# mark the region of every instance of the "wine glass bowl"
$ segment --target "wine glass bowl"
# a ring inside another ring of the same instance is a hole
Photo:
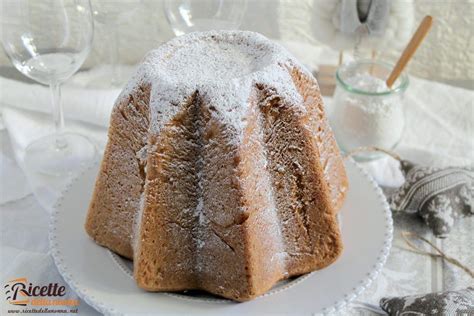
[[[108,53],[107,51],[108,61],[105,62],[108,63],[110,67],[110,73],[106,73],[103,82],[105,86],[120,87],[125,84],[125,79],[118,66],[120,57],[120,38],[119,34],[120,24],[123,24],[123,20],[126,20],[126,16],[141,6],[142,0],[123,0],[119,2],[113,1],[96,0],[92,2],[93,12],[93,17],[96,22],[104,26],[108,34],[107,41]]]
[[[20,0],[18,1],[3,1],[2,20],[2,39],[4,50],[15,67],[21,72],[32,79],[44,84],[49,84],[53,82],[62,83],[75,73],[84,62],[90,50],[93,36],[93,23],[80,23],[91,19],[91,11],[87,1],[28,1]]]
[[[246,9],[247,0],[201,0],[197,1],[189,0],[164,0],[164,10],[169,23],[174,32],[177,36],[196,31],[223,30],[228,30],[239,29]]]
[[[93,16],[95,20],[99,23],[105,24],[110,23],[115,23],[124,15],[134,10],[141,4],[141,0],[129,0],[123,1],[123,0],[119,3],[111,1],[96,0],[92,2],[93,12]]]

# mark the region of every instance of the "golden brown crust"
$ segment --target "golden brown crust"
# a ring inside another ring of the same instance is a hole
[[[325,113],[322,99],[317,81],[314,77],[305,75],[297,66],[289,69],[291,75],[296,88],[302,97],[304,102],[305,107],[308,112],[304,120],[303,125],[310,131],[310,135],[315,147],[318,148],[320,164],[323,166],[323,174],[329,186],[329,190],[334,207],[337,212],[341,208],[346,196],[348,185],[348,181],[341,155]]]
[[[331,200],[328,183],[325,179],[321,162],[319,149],[313,140],[313,134],[306,127],[308,112],[302,113],[298,112],[296,107],[284,103],[277,95],[267,104],[262,104],[264,121],[265,140],[269,161],[269,168],[276,191],[276,198],[278,206],[279,218],[283,225],[282,229],[284,237],[285,247],[288,257],[286,261],[286,268],[289,276],[300,275],[326,266],[335,260],[342,251],[342,245],[339,233],[339,229],[334,215],[335,209]]]
[[[111,119],[112,123],[108,132],[109,140],[106,147],[90,204],[85,225],[87,233],[99,244],[106,247],[119,254],[128,258],[133,258],[132,244],[132,233],[135,217],[144,183],[143,164],[137,156],[137,152],[144,147],[148,125],[148,107],[150,91],[150,86],[142,86],[135,94],[128,97],[115,106]]]
[[[139,287],[151,291],[176,291],[199,289],[238,301],[246,301],[266,292],[280,280],[323,268],[335,261],[342,251],[342,243],[335,214],[342,204],[347,186],[347,179],[342,161],[330,129],[325,118],[317,84],[297,69],[290,69],[296,89],[302,95],[305,111],[282,98],[273,88],[260,85],[253,87],[249,102],[246,128],[241,143],[231,142],[232,132],[228,126],[211,115],[212,109],[197,92],[179,105],[181,110],[155,135],[148,130],[150,86],[144,86],[117,105],[112,116],[108,142],[87,217],[86,231],[97,243],[134,260],[134,275]]]

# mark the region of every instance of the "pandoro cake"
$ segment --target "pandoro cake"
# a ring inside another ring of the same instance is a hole
[[[343,201],[348,184],[342,159],[325,115],[317,81],[286,50],[257,33],[240,31],[215,31],[185,35],[174,39],[148,54],[117,100],[111,117],[107,144],[88,212],[85,228],[90,237],[100,245],[134,261],[134,277],[139,287],[149,291],[179,291],[197,289],[237,301],[249,300],[271,289],[278,281],[326,267],[337,259],[343,248],[336,216]]]

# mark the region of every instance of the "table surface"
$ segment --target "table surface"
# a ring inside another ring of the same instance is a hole
[[[394,214],[394,223],[395,227],[393,247],[386,265],[377,280],[346,310],[339,314],[344,315],[370,315],[378,313],[377,309],[379,298],[386,296],[400,296],[437,291],[458,289],[473,284],[473,280],[459,268],[441,260],[411,252],[401,237],[403,231],[415,232],[431,240],[447,254],[472,267],[474,260],[473,243],[474,217],[468,218],[457,224],[452,233],[445,239],[437,239],[433,237],[419,218],[405,214]],[[472,93],[429,81],[417,79],[411,82],[412,86],[407,93],[407,101],[411,107],[407,123],[408,127],[398,149],[403,155],[420,163],[430,163],[435,162],[441,165],[451,162],[473,161],[472,127],[473,123]],[[31,192],[21,170],[15,163],[15,159],[10,141],[12,132],[5,129],[0,131],[2,174],[0,189],[13,184],[19,189],[25,192],[24,197],[0,205],[1,233],[0,252],[2,283],[14,278],[27,277],[30,282],[40,282],[45,280],[64,283],[57,272],[50,255],[47,236],[49,213],[41,207]],[[78,313],[85,315],[93,315],[97,313],[82,301]],[[420,131],[440,129],[439,126],[444,126],[434,137]],[[461,100],[468,100],[460,109],[455,108]],[[68,297],[75,298],[74,293],[68,288]],[[2,312],[9,308],[3,299]],[[453,102],[450,109],[445,108],[446,102]],[[366,165],[367,171],[373,172],[372,165]],[[464,130],[456,130],[457,125],[464,126]],[[15,178],[7,177],[13,172]],[[420,128],[420,117],[424,119]],[[431,91],[430,96],[425,91]],[[464,120],[462,125],[458,120]],[[325,103],[330,104],[329,98]]]

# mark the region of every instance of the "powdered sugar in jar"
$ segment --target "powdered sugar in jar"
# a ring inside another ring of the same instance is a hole
[[[338,144],[344,152],[348,152],[358,147],[374,146],[389,150],[394,148],[401,138],[404,129],[405,119],[402,99],[408,84],[408,77],[403,73],[389,89],[385,81],[393,67],[380,62],[362,61],[341,66],[336,73],[337,84],[335,92],[333,108],[328,111],[329,119],[334,131]],[[378,154],[374,153],[366,153],[355,156],[361,160],[368,160],[377,158]]]

